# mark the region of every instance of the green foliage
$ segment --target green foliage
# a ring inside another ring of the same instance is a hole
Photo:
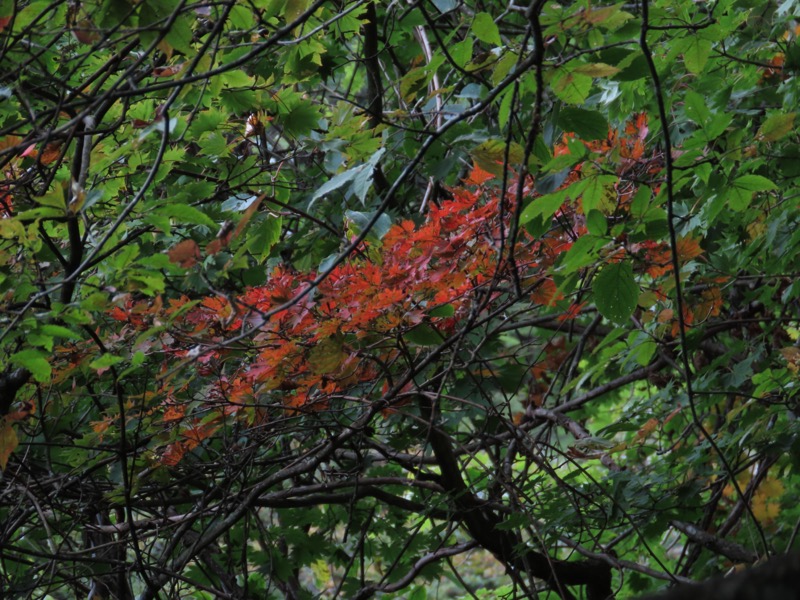
[[[797,399],[800,358],[798,229],[800,33],[795,2],[648,0],[644,3],[455,1],[404,3],[303,0],[226,1],[0,1],[0,512],[0,591],[11,596],[307,598],[332,597],[520,597],[568,580],[576,595],[629,597],[664,586],[676,576],[697,580],[796,546],[799,441]]]

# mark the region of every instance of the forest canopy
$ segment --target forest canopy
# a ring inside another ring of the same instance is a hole
[[[647,0],[628,3],[472,0],[68,0],[0,0],[0,592],[4,598],[206,599],[425,598],[629,598],[736,572],[798,550],[800,511],[798,380],[800,376],[800,141],[794,108],[800,104],[800,2]]]

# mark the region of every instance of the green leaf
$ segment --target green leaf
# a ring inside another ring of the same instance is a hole
[[[50,381],[52,371],[51,366],[48,361],[49,354],[33,349],[26,349],[11,355],[10,358],[11,363],[28,370],[37,382],[44,383]]]
[[[519,513],[512,513],[504,520],[496,525],[495,526],[495,530],[502,531],[516,530],[520,528],[529,526],[531,521],[530,517],[521,512]]]
[[[32,332],[27,335],[26,340],[30,345],[34,346],[38,346],[43,348],[48,351],[52,351],[54,343],[53,337],[34,332]]]
[[[107,353],[104,353],[102,356],[90,362],[89,367],[96,370],[99,376],[111,367],[124,361],[124,358]]]
[[[755,193],[761,191],[767,191],[776,189],[775,184],[765,177],[757,175],[745,175],[735,179],[730,185],[724,198],[731,209],[735,211],[742,211],[749,207]],[[713,215],[716,216],[720,211],[722,207],[720,206],[722,201],[719,199],[714,203]],[[713,214],[709,213],[709,218]]]
[[[652,197],[652,189],[646,185],[640,185],[630,204],[630,210],[632,215],[636,217],[641,217],[647,213],[650,206],[650,202]]]
[[[293,23],[299,16],[307,10],[309,2],[309,0],[286,0],[284,14],[287,24]]]
[[[154,213],[159,216],[167,217],[175,220],[180,224],[191,224],[204,225],[213,229],[217,227],[217,223],[202,211],[186,204],[174,203],[161,206],[155,209]]]
[[[433,309],[428,312],[429,316],[434,317],[452,317],[455,313],[455,307],[451,304],[444,304]]]
[[[777,186],[770,180],[765,177],[758,175],[751,174],[741,176],[735,179],[732,184],[735,187],[754,192],[776,190]]]
[[[424,91],[427,85],[428,79],[428,74],[425,68],[417,68],[411,70],[402,77],[399,87],[402,98],[407,102],[413,101],[417,95]]]
[[[596,175],[588,178],[581,198],[584,212],[586,214],[593,210],[598,210],[604,214],[609,215],[614,212],[617,202],[617,196],[614,186],[618,179],[613,175]]]
[[[592,286],[595,303],[600,313],[609,320],[618,323],[623,323],[628,320],[636,308],[640,290],[634,278],[632,266],[629,261],[607,264],[595,277]]]
[[[81,336],[75,332],[63,326],[51,324],[44,324],[39,327],[40,331],[46,335],[68,339],[81,339]]]
[[[463,69],[472,58],[473,50],[473,41],[471,38],[467,38],[457,43],[449,49],[450,58],[451,57],[457,66]]]
[[[19,442],[16,432],[10,423],[6,423],[4,419],[0,425],[0,471],[5,471],[9,457],[18,446]]]
[[[554,92],[560,99],[569,104],[580,104],[584,103],[588,96],[592,86],[592,77],[583,74],[567,71],[561,68],[553,78],[551,85]]]
[[[589,233],[596,236],[602,236],[606,235],[608,226],[606,218],[600,210],[590,210],[586,217],[586,223]]]
[[[374,216],[376,212],[363,212],[347,210],[344,214],[349,233],[353,235],[359,235],[364,229]],[[391,217],[386,213],[382,213],[378,218],[370,231],[370,239],[379,240],[388,232],[392,225]]]
[[[359,166],[336,175],[320,186],[312,196],[312,201],[322,197],[336,190],[353,181],[357,174],[363,170],[363,165]]]
[[[427,600],[428,595],[427,594],[427,589],[422,585],[416,587],[408,597],[408,600]]]
[[[167,34],[165,39],[168,44],[183,54],[188,55],[192,55],[192,43],[193,39],[192,26],[196,19],[191,15],[182,12],[174,21]]]
[[[622,68],[620,72],[613,77],[615,81],[627,82],[634,81],[647,77],[650,73],[647,61],[644,55],[637,52],[628,65]]]
[[[570,274],[594,262],[597,258],[597,251],[604,245],[606,240],[590,235],[583,235],[578,238],[563,257],[561,261],[560,266],[565,274]]]
[[[494,65],[491,77],[492,84],[496,86],[503,80],[518,62],[518,56],[515,52],[506,51],[498,61]],[[512,89],[511,85],[508,90]]]
[[[523,210],[520,215],[520,224],[524,225],[536,218],[549,220],[562,205],[565,200],[565,191],[562,190],[536,198],[529,203]]]
[[[335,176],[318,188],[316,192],[312,195],[312,203],[319,198],[336,190],[347,184],[351,184],[348,192],[353,193],[363,202],[372,183],[374,171],[386,149],[381,148],[365,163],[343,172]]]
[[[683,53],[685,66],[693,74],[698,75],[703,72],[711,52],[712,42],[698,37],[691,37]]]
[[[703,96],[692,90],[688,90],[684,97],[684,109],[687,116],[698,125],[702,125],[709,120],[711,113],[707,106],[707,100]]]
[[[472,24],[472,31],[476,38],[483,42],[496,46],[501,46],[502,42],[497,25],[494,22],[491,16],[485,12],[481,12],[476,14]]]
[[[567,132],[573,132],[583,139],[589,141],[600,139],[605,139],[609,133],[609,126],[608,122],[604,116],[598,112],[574,107],[565,107],[559,112],[558,119],[558,125]]]
[[[411,343],[420,346],[437,346],[443,341],[443,337],[434,329],[430,326],[424,323],[415,327],[404,334],[404,338]]]
[[[273,248],[280,238],[282,227],[282,218],[279,216],[269,216],[261,222],[248,237],[253,241],[248,242],[248,248],[254,255],[257,259],[259,263],[263,263],[270,255]]]
[[[308,360],[313,372],[319,375],[324,375],[338,370],[347,357],[347,355],[343,350],[342,340],[337,336],[332,336],[316,342],[309,353]]]
[[[505,128],[509,120],[511,114],[512,104],[515,95],[513,86],[509,86],[501,95],[501,99],[498,111],[498,124],[501,129]]]
[[[299,136],[306,135],[318,126],[321,115],[317,106],[310,102],[303,101],[296,104],[280,115],[278,120],[284,128],[287,134],[294,136]]]
[[[762,141],[770,142],[779,140],[794,130],[794,124],[796,113],[793,112],[789,113],[780,113],[769,116],[762,124],[757,133],[757,138]]]

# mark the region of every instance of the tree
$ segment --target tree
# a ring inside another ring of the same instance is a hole
[[[798,475],[798,189],[800,142],[795,126],[800,54],[795,2],[647,0],[626,4],[438,0],[405,4],[355,0],[5,2],[0,10],[3,73],[0,85],[0,293],[0,587],[5,597],[206,598],[427,597],[430,582],[454,595],[482,598],[623,598],[710,576],[796,548]],[[465,557],[490,561],[493,576],[482,582]]]

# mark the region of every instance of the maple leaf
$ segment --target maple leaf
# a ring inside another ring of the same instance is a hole
[[[702,254],[703,250],[700,246],[699,241],[691,237],[688,236],[678,239],[676,249],[680,262],[686,262]]]
[[[712,317],[719,316],[723,303],[722,294],[719,287],[715,286],[701,291],[701,300],[697,305],[695,311],[702,320]]]
[[[167,409],[166,409],[162,418],[163,422],[177,421],[183,419],[186,413],[186,405],[169,405]]]
[[[559,315],[558,320],[560,322],[564,322],[569,320],[573,320],[578,317],[581,313],[582,308],[585,306],[586,302],[580,303],[573,302],[563,314]]]
[[[163,451],[160,456],[160,462],[167,467],[173,467],[179,464],[186,452],[186,449],[181,441],[175,441],[177,442],[170,443]]]
[[[463,182],[468,185],[481,185],[490,180],[495,178],[495,175],[483,169],[476,164]]]
[[[559,292],[556,284],[552,278],[545,278],[534,282],[536,286],[531,295],[531,299],[538,304],[545,306],[553,306],[557,301],[562,299],[563,295]]]

